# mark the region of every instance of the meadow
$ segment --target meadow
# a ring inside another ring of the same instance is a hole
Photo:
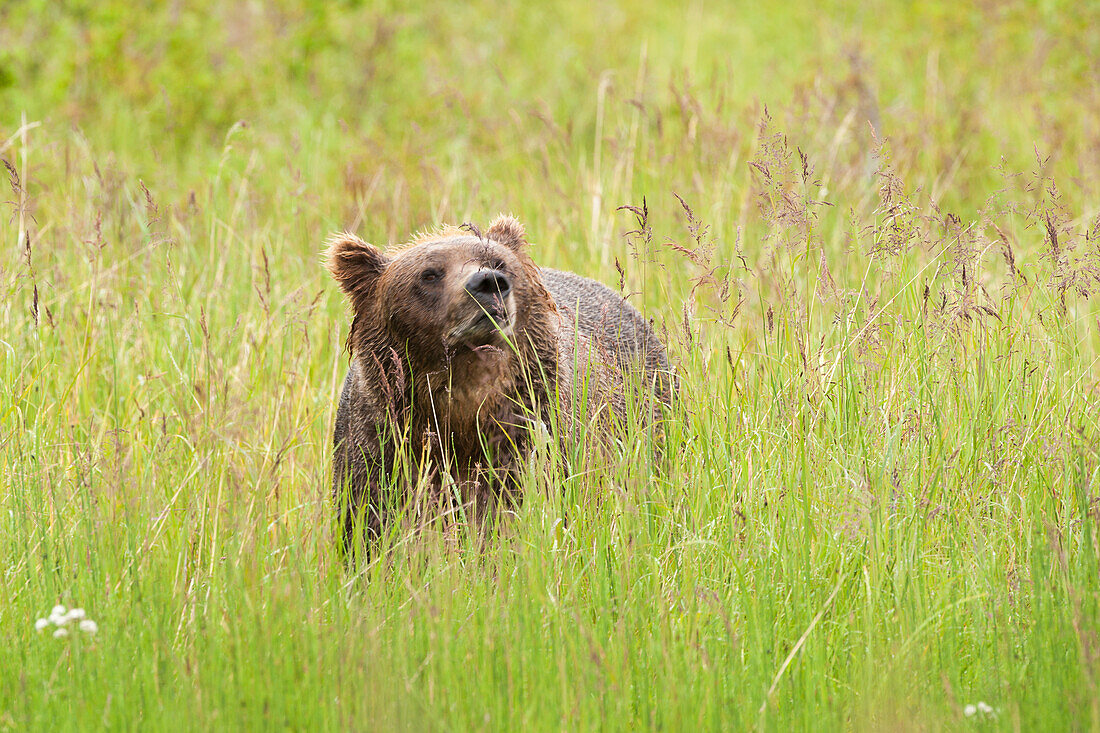
[[[753,3],[426,3],[11,0],[0,5],[0,657],[0,729],[695,730],[1100,729],[1100,6],[1057,2]],[[656,321],[679,373],[681,409],[668,413],[659,450],[651,433],[633,426],[607,456],[567,447],[565,459],[533,464],[522,507],[489,536],[391,535],[380,560],[347,567],[336,550],[329,487],[335,400],[347,363],[348,311],[319,257],[328,233],[345,228],[380,246],[443,223],[485,225],[500,211],[524,221],[538,262],[605,281]],[[82,609],[95,633],[76,625],[35,627],[56,605]]]

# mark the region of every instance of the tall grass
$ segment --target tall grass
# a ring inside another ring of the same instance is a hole
[[[865,6],[625,8],[566,2],[535,8],[357,5],[75,4],[43,23],[48,3],[24,0],[0,7],[0,153],[7,176],[0,233],[0,563],[0,728],[533,728],[1100,728],[1099,398],[1100,240],[1097,21],[1028,4]],[[663,329],[680,374],[683,410],[668,417],[662,450],[637,426],[608,457],[573,449],[530,472],[523,506],[486,541],[474,532],[394,537],[384,559],[348,570],[336,552],[328,490],[335,397],[345,366],[346,311],[318,261],[326,233],[345,226],[382,245],[441,222],[484,221],[510,210],[526,222],[538,261],[617,285]],[[100,630],[58,639],[33,627],[56,603],[84,608]]]

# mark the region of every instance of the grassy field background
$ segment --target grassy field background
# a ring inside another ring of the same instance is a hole
[[[1061,2],[751,3],[460,3],[156,2],[11,0],[0,5],[0,387],[0,730],[179,729],[1096,729],[1100,728],[1100,301],[1100,9]],[[318,256],[328,232],[345,227],[384,245],[440,223],[486,222],[503,210],[525,221],[539,262],[618,284],[664,330],[682,379],[683,414],[670,415],[664,452],[636,429],[609,458],[583,455],[531,473],[522,509],[493,538],[395,537],[387,561],[347,571],[335,552],[328,490],[335,397],[346,366],[347,311]],[[57,604],[84,609],[99,631],[58,638],[34,625]]]

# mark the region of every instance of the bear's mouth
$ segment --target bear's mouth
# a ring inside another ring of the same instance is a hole
[[[514,320],[511,296],[504,299],[494,297],[490,302],[478,301],[474,304],[474,309],[457,325],[448,333],[448,340],[454,344],[463,344],[473,348],[499,342],[502,338],[506,340],[512,335]]]

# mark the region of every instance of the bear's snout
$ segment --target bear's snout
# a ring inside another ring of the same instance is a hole
[[[458,323],[448,332],[448,340],[482,344],[495,340],[499,333],[511,334],[514,316],[514,300],[512,279],[503,271],[492,269],[482,269],[469,276],[464,285],[465,296],[469,296],[453,313]]]
[[[475,300],[491,305],[495,298],[499,297],[501,303],[510,294],[512,287],[511,279],[504,273],[498,270],[489,269],[476,272],[467,280],[465,289]]]

